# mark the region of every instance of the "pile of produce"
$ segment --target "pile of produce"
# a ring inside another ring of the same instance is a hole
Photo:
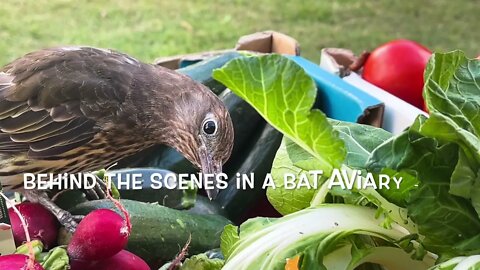
[[[318,89],[313,81],[302,68],[286,57],[274,54],[258,55],[230,52],[178,70],[209,86],[225,104],[231,114],[235,131],[235,144],[232,156],[223,169],[233,184],[238,173],[255,173],[255,188],[243,190],[231,184],[212,202],[194,188],[190,190],[151,190],[146,182],[143,190],[114,190],[120,198],[120,205],[111,199],[88,201],[80,190],[55,195],[55,203],[73,214],[85,216],[73,235],[66,234],[53,216],[39,205],[23,202],[10,212],[15,239],[18,247],[16,254],[0,256],[0,270],[34,269],[56,270],[69,269],[145,270],[150,269],[174,270],[259,269],[285,270],[324,269],[387,269],[391,270],[480,269],[480,61],[466,58],[461,51],[432,54],[421,46],[403,40],[372,52],[364,67],[363,76],[368,80],[395,84],[393,78],[379,78],[387,72],[377,61],[387,61],[403,50],[417,50],[419,59],[414,68],[399,65],[392,72],[397,75],[406,70],[418,74],[420,67],[425,76],[412,78],[412,89],[421,82],[423,98],[403,88],[388,90],[418,107],[427,106],[429,117],[421,115],[403,133],[394,135],[380,128],[330,119],[314,106]],[[121,173],[192,173],[196,170],[175,150],[160,145],[120,162]],[[346,189],[336,186],[328,188],[334,169],[340,169],[350,177],[357,171],[363,172],[355,178],[366,184],[370,180],[363,176],[371,172],[376,183],[380,174],[404,179],[398,189],[393,182],[387,188],[376,189],[368,185]],[[297,188],[285,188],[284,174],[296,174]],[[318,188],[311,188],[315,181],[309,171],[323,171]],[[271,173],[273,184],[262,190],[267,173]],[[411,76],[404,72],[402,82]]]
[[[430,117],[420,115],[409,129],[396,136],[377,128],[327,119],[320,111],[311,108],[314,102],[316,90],[314,83],[300,68],[284,57],[273,55],[235,60],[214,73],[215,77],[255,107],[269,123],[285,135],[273,163],[272,172],[276,187],[267,189],[268,200],[284,217],[276,219],[258,218],[249,220],[238,227],[228,225],[222,235],[222,250],[227,259],[223,269],[282,269],[293,260],[297,269],[353,269],[367,262],[393,269],[478,269],[480,261],[480,123],[478,119],[480,110],[480,61],[467,59],[462,52],[433,55],[426,68],[424,94]],[[367,172],[403,177],[401,188],[375,189],[368,187],[361,190],[355,186],[350,190],[338,188],[329,189],[327,178],[319,189],[282,189],[284,173],[300,174],[312,170],[323,170],[323,176],[329,177],[334,168],[343,168],[346,172],[358,169]]]

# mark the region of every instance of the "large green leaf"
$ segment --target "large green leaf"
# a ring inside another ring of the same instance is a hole
[[[345,143],[347,151],[347,156],[345,160],[345,164],[352,168],[365,169],[367,161],[372,151],[381,144],[393,136],[392,134],[380,128],[372,127],[372,126],[346,122],[333,120],[329,120],[335,130],[339,132],[340,137]]]
[[[441,143],[457,143],[460,147],[460,156],[456,170],[452,177],[450,185],[452,194],[476,200],[471,194],[471,189],[477,184],[476,182],[479,177],[480,157],[480,61],[467,59],[462,51],[456,51],[445,54],[434,54],[429,62],[425,75],[425,82],[424,95],[431,114],[429,118],[420,128],[420,133],[426,136],[438,139]],[[475,205],[476,210],[480,217],[480,208]]]
[[[278,212],[284,215],[309,207],[316,190],[315,188],[310,188],[306,187],[290,189],[286,188],[284,178],[288,175],[294,176],[296,186],[300,185],[299,181],[303,178],[304,183],[313,187],[315,180],[312,174],[309,173],[310,170],[324,170],[318,160],[292,141],[290,139],[284,138],[272,165],[271,175],[275,184],[275,188],[268,187],[267,192],[267,196],[270,202]],[[317,189],[325,181],[326,177],[318,178]],[[325,171],[328,176],[329,172]]]
[[[437,252],[459,252],[455,256],[468,250],[460,250],[452,251],[451,247],[459,242],[466,241],[480,233],[480,221],[474,209],[468,200],[449,193],[451,178],[458,160],[458,147],[455,143],[442,144],[433,138],[425,137],[419,132],[428,120],[420,117],[409,130],[383,144],[372,153],[370,164],[372,170],[387,168],[410,175],[418,180],[418,187],[402,191],[411,218],[417,224],[419,232],[425,236],[424,243],[430,250]],[[480,245],[468,247],[476,250]]]
[[[285,137],[278,151],[272,166],[272,176],[275,184],[275,188],[269,187],[267,191],[268,198],[274,207],[282,214],[288,214],[309,207],[313,197],[318,189],[330,175],[329,168],[324,168],[318,160],[302,148],[289,139]],[[390,133],[384,130],[370,126],[356,124],[333,120],[329,120],[335,130],[338,131],[340,138],[344,140],[347,153],[345,164],[358,169],[364,169],[372,150],[392,136]],[[294,175],[296,180],[295,185],[299,186],[302,179],[307,181],[310,188],[306,187],[291,189],[285,189],[285,183],[284,178],[286,174]],[[323,176],[316,179],[311,172],[315,170],[323,170]],[[313,188],[316,181],[317,188]]]
[[[424,94],[427,105],[430,112],[438,112],[446,116],[454,121],[461,127],[479,136],[480,134],[480,61],[473,59],[467,59],[462,51],[456,51],[448,53],[434,53],[427,66],[425,74],[425,82]]]
[[[223,67],[214,71],[213,77],[228,87],[236,94],[248,102],[274,127],[319,160],[323,167],[339,167],[345,158],[346,153],[343,141],[338,137],[338,132],[334,130],[323,113],[316,109],[311,109],[315,101],[317,90],[314,82],[301,67],[291,60],[280,55],[273,54],[254,57],[247,57],[233,60]]]

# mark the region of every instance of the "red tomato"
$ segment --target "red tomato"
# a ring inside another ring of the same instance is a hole
[[[424,82],[423,76],[426,65],[432,53],[423,46],[415,42],[408,40],[394,40],[379,47],[372,52],[364,65],[363,78],[373,84],[385,90],[407,102],[421,109],[424,107],[424,103],[422,93]]]

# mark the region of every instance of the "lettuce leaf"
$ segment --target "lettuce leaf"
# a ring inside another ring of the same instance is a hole
[[[438,139],[442,143],[452,142],[460,146],[459,159],[455,173],[450,184],[450,193],[469,199],[470,198],[477,200],[480,195],[476,190],[472,195],[472,188],[478,185],[479,178],[480,154],[480,61],[466,58],[463,52],[455,51],[444,54],[434,54],[426,68],[424,94],[428,108],[431,113],[430,117],[421,128],[420,132],[426,136]],[[480,217],[480,209],[477,205],[475,208]]]
[[[392,137],[391,133],[383,129],[361,124],[351,123],[334,120],[330,120],[334,130],[338,131],[340,137],[345,143],[347,154],[344,164],[349,166],[351,168],[362,169],[366,169],[366,164],[372,151],[378,147],[382,143]]]
[[[310,186],[314,185],[313,175],[308,172],[311,170],[320,170],[321,167],[317,159],[290,140],[286,138],[284,138],[273,162],[271,173],[273,180],[275,184],[275,188],[269,187],[267,190],[267,198],[278,212],[284,215],[309,207],[312,199],[316,191],[314,188],[303,188],[287,189],[284,185],[284,179],[285,175],[290,174],[295,176],[295,184],[298,185],[302,175],[307,181]],[[326,176],[318,177],[318,185],[320,185],[326,180]]]
[[[273,163],[271,173],[275,184],[275,188],[268,187],[267,192],[268,198],[277,211],[285,215],[309,207],[314,196],[320,186],[327,180],[330,175],[329,173],[316,158],[288,138],[284,138]],[[345,142],[346,152],[347,153],[345,163],[352,168],[363,169],[372,151],[380,144],[393,135],[382,129],[370,126],[350,123],[333,120],[329,120],[335,130],[338,131],[340,138]],[[313,187],[315,181],[314,176],[309,172],[322,169],[325,173],[317,179],[317,189],[312,188],[284,189],[284,177],[287,173],[295,176],[297,186],[302,175],[307,178],[310,186]],[[344,191],[349,193],[348,196],[355,196],[352,192]]]
[[[457,125],[474,134],[478,137],[480,133],[480,100],[478,97],[480,93],[480,61],[473,59],[468,59],[462,51],[455,51],[448,53],[434,53],[427,66],[425,73],[425,82],[424,95],[429,112],[437,112],[454,121]]]
[[[330,170],[341,165],[345,158],[346,152],[343,141],[329,123],[326,117],[320,110],[312,109],[315,102],[317,90],[314,82],[299,65],[292,60],[280,55],[273,54],[255,57],[247,57],[233,60],[223,67],[213,72],[213,78],[219,81],[229,88],[236,94],[248,102],[262,115],[264,119],[290,139],[307,151],[319,161],[321,167]]]

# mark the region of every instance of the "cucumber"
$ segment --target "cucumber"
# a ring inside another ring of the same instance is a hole
[[[282,134],[266,123],[264,127],[260,132],[252,143],[251,149],[248,149],[248,155],[243,161],[237,172],[241,174],[249,174],[253,172],[255,175],[255,183],[254,188],[245,190],[236,188],[236,174],[230,178],[228,187],[220,192],[216,200],[220,207],[226,211],[228,218],[235,222],[240,222],[249,209],[253,208],[265,194],[265,190],[262,189],[263,182],[267,174],[270,173],[273,160],[281,142]]]
[[[137,201],[155,203],[171,208],[182,210],[191,208],[195,205],[197,189],[193,186],[192,189],[171,189],[165,188],[153,189],[151,178],[154,173],[162,174],[162,185],[165,186],[165,175],[173,172],[165,170],[152,168],[133,168],[131,169],[112,170],[108,172],[112,177],[112,181],[119,193],[122,199],[136,200]],[[60,193],[54,197],[54,201],[61,209],[68,210],[79,204],[88,201],[83,191],[79,190],[68,190]],[[127,182],[132,183],[132,174],[140,174],[141,176],[141,189],[134,189],[126,187],[125,184],[119,186],[118,175],[121,175],[122,181],[130,180]],[[130,178],[126,178],[128,174]]]
[[[234,59],[239,57],[243,57],[243,55],[235,51],[231,51],[220,55],[212,57],[207,59],[187,66],[176,70],[178,72],[186,75],[198,82],[200,82],[208,87],[217,95],[218,95],[225,89],[224,85],[213,79],[212,74],[214,69],[220,68],[230,61]]]
[[[194,186],[190,189],[169,189],[165,187],[156,189],[152,188],[152,175],[157,174],[161,175],[163,179],[159,180],[164,187],[166,185],[165,176],[169,174],[174,174],[173,172],[166,170],[151,168],[133,168],[129,169],[113,170],[107,173],[113,176],[111,178],[118,190],[122,199],[126,199],[144,202],[154,202],[167,207],[177,209],[187,209],[192,207],[195,203],[197,190]],[[131,184],[134,173],[135,174],[141,175],[140,181],[143,182],[138,186],[142,189],[133,189],[132,186],[128,187],[124,185],[120,185],[118,179],[119,175],[124,183],[127,179]]]
[[[218,215],[201,215],[189,213],[186,211],[172,209],[158,205],[128,200],[121,201],[129,213],[132,224],[132,231],[127,245],[127,249],[139,256],[151,265],[160,265],[165,262],[173,259],[175,256],[188,240],[191,234],[191,242],[189,248],[189,254],[198,254],[219,247],[220,243],[220,236],[223,230],[224,226],[231,223],[228,219]],[[119,212],[117,208],[108,200],[97,200],[83,203],[71,210],[71,213],[77,215],[85,215],[94,210],[98,209],[107,208]]]

